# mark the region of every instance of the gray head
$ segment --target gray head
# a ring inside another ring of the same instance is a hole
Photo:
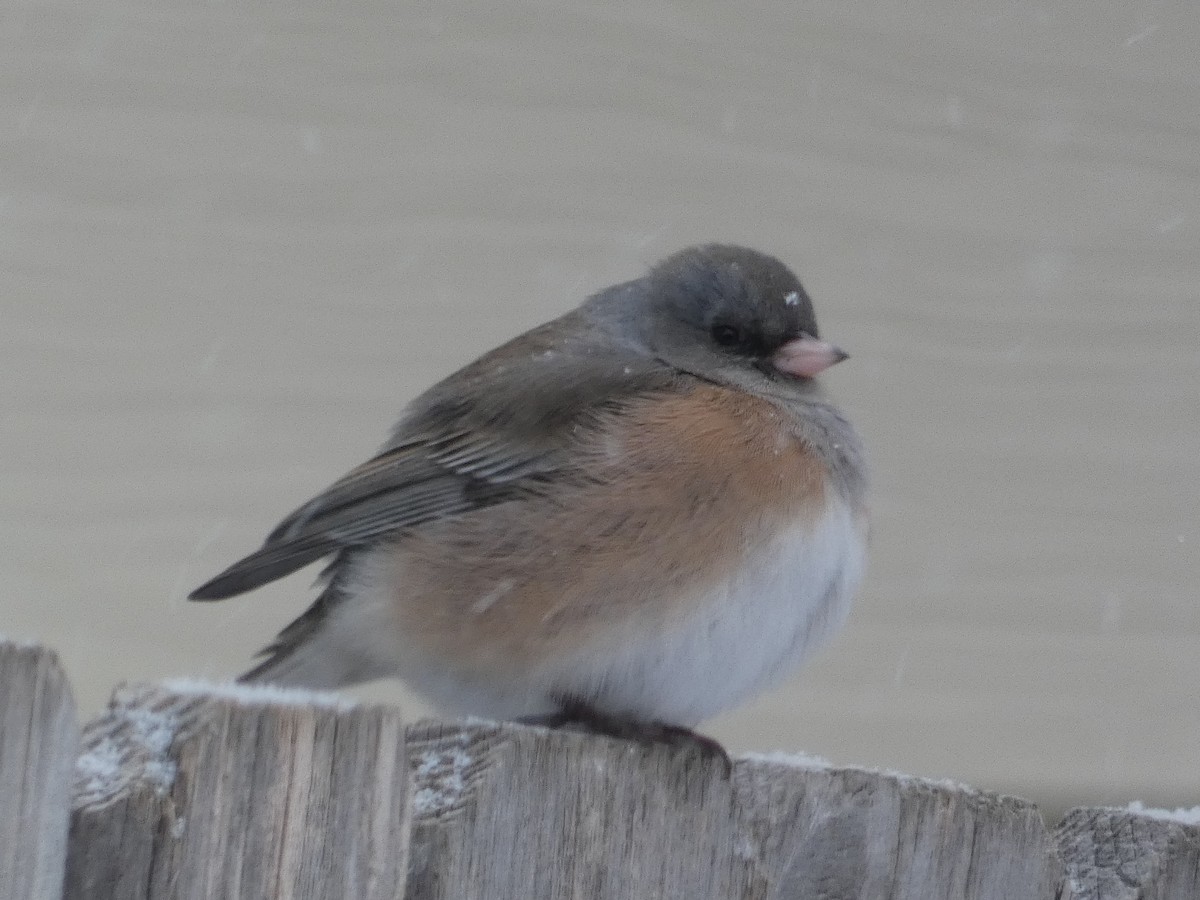
[[[797,277],[776,258],[742,247],[712,244],[684,249],[658,264],[636,285],[641,290],[627,290],[620,293],[624,326],[632,328],[648,350],[668,364],[701,377],[754,390],[777,386],[804,389],[820,371],[847,357],[845,353],[820,339],[812,303]]]

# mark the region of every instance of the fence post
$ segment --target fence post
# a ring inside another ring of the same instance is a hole
[[[729,776],[720,760],[678,750],[514,725],[427,723],[409,729],[409,749],[415,775],[409,900],[494,900],[525,897],[606,900],[633,897],[758,900],[762,898],[889,898],[893,900],[1052,900],[1062,881],[1062,868],[1038,810],[1031,803],[948,784],[886,773],[764,758],[738,760]]]
[[[404,896],[408,840],[407,766],[403,726],[396,708],[350,704],[325,695],[272,689],[176,685],[119,689],[106,714],[86,728],[78,767],[65,890],[66,900],[145,900],[231,898],[398,900]]]
[[[0,897],[59,900],[67,842],[71,774],[80,738],[73,697],[55,652],[43,648],[0,640]]]
[[[1079,808],[1069,811],[1057,828],[1056,833],[1073,896],[1093,900],[1194,900],[1200,896],[1200,807],[1187,815],[1174,815],[1157,811],[1104,808]]]
[[[107,711],[79,735],[71,693],[53,651],[0,641],[0,900],[208,900],[213,897],[264,900],[478,900],[654,897],[723,900],[838,898],[859,900],[1193,900],[1200,895],[1200,811],[1075,808],[1050,835],[1032,803],[953,784],[778,755],[739,758],[730,772],[713,754],[505,723],[427,721],[405,729],[398,711],[305,692],[186,683],[118,689]]]

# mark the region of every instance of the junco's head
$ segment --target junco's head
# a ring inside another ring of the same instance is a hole
[[[742,247],[714,244],[689,248],[671,256],[654,267],[642,283],[644,290],[619,292],[610,301],[623,308],[611,310],[626,317],[627,326],[635,331],[651,352],[669,365],[707,379],[761,392],[781,383],[786,390],[804,390],[813,376],[848,356],[836,346],[820,340],[812,303],[797,277],[779,259]]]

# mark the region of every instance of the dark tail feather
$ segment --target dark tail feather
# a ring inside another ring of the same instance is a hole
[[[333,689],[352,683],[343,660],[335,647],[326,646],[329,637],[327,631],[329,607],[336,601],[327,590],[299,617],[285,628],[276,639],[259,653],[260,662],[236,679],[240,683],[267,683],[285,686],[318,689]]]
[[[330,553],[334,548],[327,539],[318,542],[271,546],[267,546],[237,562],[215,577],[193,591],[188,599],[205,601],[223,599],[244,593],[281,578]]]
[[[345,564],[349,554],[341,553],[323,571],[319,580],[327,582],[321,593],[309,608],[280,632],[273,642],[258,654],[263,660],[237,679],[239,683],[266,683],[315,689],[333,689],[366,680],[356,660],[347,657],[344,646],[339,646],[330,626],[330,612],[345,599],[340,582],[347,570]]]

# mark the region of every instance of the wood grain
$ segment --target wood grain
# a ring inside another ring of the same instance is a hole
[[[778,755],[737,759],[732,770],[694,748],[671,748],[512,724],[426,721],[404,729],[396,709],[343,703],[326,695],[255,688],[176,685],[120,689],[105,714],[86,728],[76,773],[64,896],[70,900],[160,900],[164,898],[386,898],[400,900],[689,898],[695,900],[1188,900],[1200,895],[1200,825],[1193,814],[1094,808],[1073,810],[1051,835],[1033,803],[955,784]],[[53,790],[45,804],[3,818],[5,897],[58,897],[51,850],[57,833],[61,876],[62,815],[55,826]],[[28,696],[54,696],[44,685],[66,686],[50,654],[6,648],[0,659],[8,686],[30,671]],[[13,860],[41,859],[40,882],[12,880]],[[1,770],[7,778],[14,721],[6,715]],[[73,749],[69,727],[65,741],[42,746]]]
[[[83,900],[237,897],[256,898],[398,898],[404,895],[407,840],[407,783],[403,729],[397,709],[340,703],[319,695],[274,690],[138,687],[118,690],[106,714],[87,728],[76,783],[65,897]]]
[[[409,742],[415,780],[412,860],[408,900],[529,897],[564,898],[672,897],[703,898],[883,898],[1000,900],[1054,898],[1063,876],[1049,834],[1033,804],[957,786],[871,771],[752,759],[738,760],[729,779],[717,761],[672,749],[508,725],[455,726],[431,722],[410,729]]]
[[[74,699],[56,654],[48,649],[0,640],[0,898],[59,898],[67,849],[67,826],[70,803],[70,779],[79,740]]]
[[[1096,900],[1194,900],[1200,896],[1200,820],[1193,814],[1188,822],[1125,809],[1101,808],[1080,808],[1069,811],[1055,831],[1065,863],[1069,884],[1076,896]]]

